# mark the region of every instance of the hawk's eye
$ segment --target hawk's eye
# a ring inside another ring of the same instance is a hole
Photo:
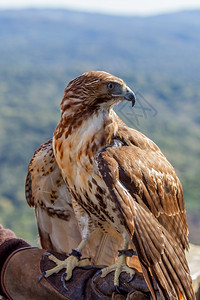
[[[115,85],[113,82],[109,82],[107,85],[107,89],[110,91],[112,91],[114,89]]]

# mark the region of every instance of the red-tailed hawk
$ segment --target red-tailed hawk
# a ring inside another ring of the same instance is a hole
[[[61,119],[54,133],[53,144],[54,154],[64,180],[72,198],[72,203],[81,232],[82,240],[75,252],[63,262],[55,261],[61,264],[46,272],[46,277],[64,267],[66,268],[66,281],[70,278],[72,269],[78,265],[78,257],[83,248],[93,236],[97,228],[110,235],[117,238],[123,237],[123,246],[116,264],[102,270],[100,275],[104,276],[109,272],[115,270],[114,284],[119,285],[119,273],[124,270],[132,274],[132,270],[127,267],[125,257],[130,254],[129,248],[135,248],[147,283],[154,299],[156,298],[151,275],[155,277],[160,293],[164,299],[179,299],[181,294],[186,299],[195,299],[189,270],[184,251],[188,246],[188,229],[186,220],[183,194],[180,182],[173,168],[157,146],[150,140],[138,131],[128,128],[118,117],[111,107],[123,100],[134,102],[135,98],[133,93],[121,79],[104,72],[95,71],[86,73],[71,81],[65,90],[64,96],[61,103]]]
[[[60,172],[53,153],[52,144],[52,140],[49,140],[40,146],[35,152],[29,164],[25,188],[26,199],[30,207],[34,207],[36,216],[41,245],[44,249],[56,251],[60,253],[70,253],[72,249],[77,248],[81,240],[81,235],[72,205],[70,194]],[[90,257],[91,263],[102,265],[107,265],[115,262],[117,251],[122,246],[122,240],[108,235],[97,229],[94,236],[88,244],[83,250],[83,256]]]

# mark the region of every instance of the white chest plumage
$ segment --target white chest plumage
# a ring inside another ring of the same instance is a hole
[[[101,143],[106,141],[105,136],[105,132],[108,128],[105,129],[105,113],[102,113],[98,115],[94,115],[92,119],[86,120],[81,124],[83,125],[66,138],[64,134],[61,137],[58,142],[54,140],[54,151],[57,162],[61,170],[64,179],[73,197],[78,204],[90,213],[91,217],[97,225],[99,227],[104,231],[109,232],[114,230],[118,236],[117,230],[119,232],[120,220],[116,213],[117,210],[108,190],[99,172],[95,162],[95,157],[102,147],[108,146]],[[112,121],[114,112],[110,111],[110,116]],[[111,120],[108,124],[112,124]]]

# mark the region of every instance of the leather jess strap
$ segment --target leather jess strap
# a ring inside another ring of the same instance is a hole
[[[77,300],[82,299],[103,300],[116,299],[120,300],[125,299],[132,300],[136,299],[139,300],[150,299],[150,296],[148,288],[141,273],[136,270],[136,273],[134,279],[128,283],[129,275],[125,273],[120,274],[120,288],[121,294],[116,293],[113,284],[113,273],[108,274],[105,278],[98,277],[94,284],[93,280],[94,276],[103,266],[90,266],[82,268],[76,268],[73,272],[72,278],[66,282],[67,289],[62,286],[61,277],[65,270],[61,270],[58,274],[54,274],[47,278],[42,278],[39,283],[38,279],[42,272],[55,266],[55,264],[44,254],[45,250],[34,248],[22,240],[16,239],[12,239],[0,246],[0,255],[1,289],[0,294],[2,294],[10,300],[66,300]],[[66,259],[65,255],[51,252],[60,259]]]

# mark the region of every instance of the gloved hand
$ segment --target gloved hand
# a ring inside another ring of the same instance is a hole
[[[106,300],[110,299],[123,300],[138,300],[151,299],[150,293],[142,275],[137,270],[134,279],[128,284],[129,275],[123,272],[120,277],[120,288],[121,294],[115,292],[113,284],[113,273],[108,274],[105,278],[98,277],[94,284],[93,280],[95,275],[103,266],[92,266],[81,268],[76,268],[73,272],[72,278],[66,282],[67,289],[64,288],[61,281],[61,275],[63,274],[64,270],[47,278],[42,278],[39,283],[38,279],[43,271],[54,266],[53,262],[49,260],[45,254],[45,250],[37,248],[31,247],[28,243],[23,240],[16,238],[15,234],[9,230],[5,229],[0,224],[0,267],[1,279],[0,294],[10,300],[69,300],[89,299],[96,300]],[[65,259],[66,256],[56,253],[52,253],[61,259]]]

